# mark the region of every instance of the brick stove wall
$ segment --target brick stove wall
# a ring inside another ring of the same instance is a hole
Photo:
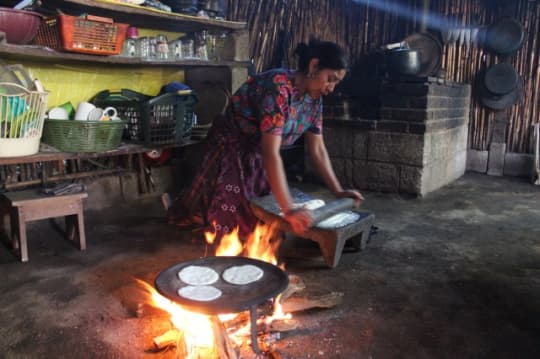
[[[336,174],[344,186],[377,191],[408,193],[422,196],[443,186],[462,176],[466,167],[468,125],[471,89],[469,84],[446,83],[397,83],[387,84],[382,87],[381,98],[380,118],[375,120],[352,118],[346,120],[326,117],[324,135],[327,146]],[[313,166],[306,160],[306,170],[311,173]]]

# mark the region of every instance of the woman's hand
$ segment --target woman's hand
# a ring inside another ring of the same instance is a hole
[[[284,217],[289,223],[296,234],[301,235],[305,233],[312,223],[312,218],[311,211],[305,208],[301,208],[290,210],[285,213]]]
[[[358,208],[364,200],[364,198],[361,193],[356,190],[343,190],[334,194],[338,198],[353,198],[355,201],[355,207]]]

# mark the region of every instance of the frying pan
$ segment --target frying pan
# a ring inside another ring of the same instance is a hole
[[[521,46],[524,40],[525,35],[523,25],[515,19],[509,17],[505,17],[496,21],[488,26],[486,31],[485,42],[486,49],[491,52],[501,55],[509,55],[515,53]]]

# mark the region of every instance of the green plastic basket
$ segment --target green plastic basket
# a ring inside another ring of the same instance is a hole
[[[87,121],[65,120],[58,120],[46,119],[43,131],[43,141],[64,152],[103,152],[117,148],[121,144],[123,130],[127,121]]]

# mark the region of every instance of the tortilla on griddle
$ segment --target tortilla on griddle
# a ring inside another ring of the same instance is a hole
[[[248,264],[247,265],[233,266],[226,269],[223,273],[223,279],[229,283],[237,285],[244,285],[255,282],[263,277],[264,271],[260,268],[254,265]]]
[[[216,271],[209,267],[201,266],[191,265],[183,268],[178,274],[181,281],[187,284],[195,286],[199,286],[213,284],[219,279],[219,275]]]
[[[178,291],[179,296],[192,300],[197,301],[212,301],[220,297],[222,295],[222,291],[212,286],[199,285],[195,286],[190,285],[180,288]]]

